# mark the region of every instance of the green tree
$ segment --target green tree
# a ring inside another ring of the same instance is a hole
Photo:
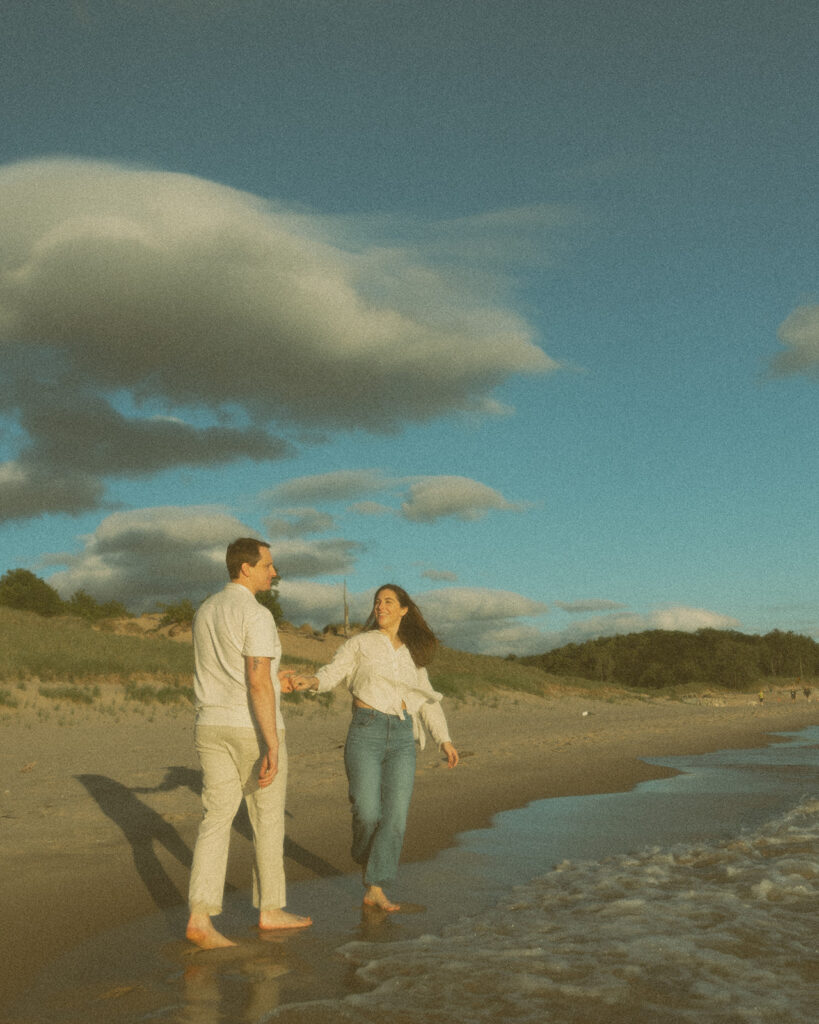
[[[727,688],[742,690],[755,683],[760,676],[758,656],[750,647],[731,638],[724,640],[715,650],[712,665],[712,678],[715,683]]]
[[[127,610],[121,603],[114,601],[103,603],[99,602],[85,591],[80,589],[74,592],[66,604],[66,610],[72,615],[92,621],[96,621],[108,618],[122,618],[130,616]]]
[[[161,627],[175,625],[188,625],[192,624],[195,612],[195,608],[189,599],[184,599],[178,603],[173,605],[164,604],[159,607],[163,614],[158,626]]]
[[[256,594],[257,601],[270,611],[273,616],[277,624],[283,619],[283,614],[279,602],[277,589],[274,588],[268,591],[263,591]]]
[[[20,610],[30,611],[43,616],[53,616],[66,611],[65,604],[55,589],[31,572],[21,568],[7,571],[0,579],[0,604]]]

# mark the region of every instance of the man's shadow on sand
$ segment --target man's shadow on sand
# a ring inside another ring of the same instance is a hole
[[[167,767],[163,780],[156,787],[128,787],[106,776],[94,774],[81,774],[76,776],[103,812],[119,827],[131,846],[136,870],[158,908],[164,909],[184,904],[186,900],[163,867],[155,851],[157,843],[189,870],[192,863],[192,852],[174,827],[157,812],[140,800],[137,794],[165,792],[187,787],[197,796],[201,796],[202,780],[200,771],[182,766]],[[321,877],[341,876],[343,872],[285,836],[284,856]],[[233,822],[233,829],[251,842],[253,834],[245,803],[243,800]],[[235,891],[235,887],[226,882],[226,891]]]

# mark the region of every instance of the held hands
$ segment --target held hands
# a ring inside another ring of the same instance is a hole
[[[278,677],[282,694],[283,693],[302,692],[311,689],[312,677],[304,676],[289,670],[283,670],[278,672]]]
[[[294,691],[293,682],[295,675],[294,671],[282,670],[277,673],[281,691],[283,693],[290,693]]]

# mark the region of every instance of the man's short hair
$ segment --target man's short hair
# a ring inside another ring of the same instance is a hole
[[[226,564],[230,580],[236,580],[241,572],[242,565],[246,563],[252,566],[256,565],[261,557],[261,549],[271,547],[267,542],[253,538],[238,538],[229,544],[226,553]]]

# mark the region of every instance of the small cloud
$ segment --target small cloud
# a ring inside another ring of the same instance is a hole
[[[694,632],[700,629],[713,629],[722,630],[739,628],[741,624],[739,620],[733,617],[704,609],[681,606],[670,606],[651,612],[647,617],[651,629],[676,630],[687,632]]]
[[[426,569],[421,573],[422,577],[433,581],[444,582],[456,582],[458,578],[456,573],[449,571],[430,569]]]
[[[326,625],[343,622],[344,612],[344,590],[342,584],[332,584],[303,580],[292,580],[285,578],[279,586],[280,601],[285,618],[289,621],[297,624],[308,623],[316,629],[321,629]],[[348,591],[347,598],[350,620],[354,622],[364,622],[368,616],[371,608],[374,593],[374,589],[356,594]]]
[[[447,588],[428,592],[416,598],[418,604],[423,604],[425,614],[429,613],[438,622],[452,625],[467,622],[479,622],[544,614],[548,610],[546,605],[510,591],[481,588]]]
[[[348,501],[391,489],[395,483],[379,469],[366,469],[362,470],[342,470],[328,473],[295,478],[284,482],[265,492],[260,496],[260,500],[275,503],[313,503]]]
[[[306,534],[326,532],[334,528],[334,521],[331,515],[310,508],[292,508],[282,510],[276,515],[271,515],[264,520],[268,538],[288,538],[301,537]]]
[[[333,539],[307,541],[299,539],[280,540],[272,546],[273,557],[278,570],[284,578],[311,577],[321,575],[337,575],[350,573],[354,567],[356,554],[364,549],[364,545],[354,541],[337,538]]]
[[[520,620],[545,614],[548,610],[546,605],[513,592],[483,588],[447,588],[419,594],[416,600],[433,629],[444,643],[454,648],[480,653],[506,654],[511,653],[523,653],[519,647],[509,646],[513,638],[522,645],[524,637],[528,639],[541,634],[535,627]]]
[[[357,502],[350,506],[350,511],[360,516],[380,517],[394,515],[395,511],[387,505],[373,501],[367,501],[363,502]]]
[[[101,482],[86,474],[79,473],[49,472],[42,468],[29,466],[15,460],[0,465],[0,523],[33,518],[43,514],[60,514],[77,515],[99,507],[102,501],[104,488]]]
[[[772,371],[778,375],[789,375],[799,373],[819,375],[819,305],[806,305],[797,308],[787,317],[778,330],[778,337],[787,350],[775,357],[772,363]]]
[[[592,612],[596,612],[620,609],[627,607],[619,603],[613,601],[602,599],[591,599],[583,601],[567,602],[554,601],[553,605],[570,614],[587,614]]]
[[[625,611],[596,616],[577,622],[562,630],[542,635],[544,645],[539,653],[557,648],[569,643],[579,643],[600,637],[656,630],[677,630],[690,633],[703,628],[719,629],[738,629],[742,624],[734,617],[707,610],[682,606],[671,606],[644,613]]]
[[[430,476],[422,478],[411,484],[406,500],[401,504],[401,513],[407,520],[424,523],[431,522],[444,517],[452,517],[467,521],[483,518],[490,511],[498,510],[509,511],[521,511],[524,506],[508,501],[496,490],[472,479],[458,476]]]
[[[466,477],[442,475],[406,478],[390,477],[378,469],[344,470],[285,481],[260,496],[261,501],[275,504],[281,502],[312,503],[352,501],[349,510],[359,515],[370,516],[399,515],[412,522],[431,523],[441,518],[450,517],[466,521],[478,520],[491,511],[522,511],[526,505],[509,501],[498,491],[478,481]],[[398,493],[401,497],[400,509],[396,509],[382,501],[373,500],[373,495],[390,495]]]

